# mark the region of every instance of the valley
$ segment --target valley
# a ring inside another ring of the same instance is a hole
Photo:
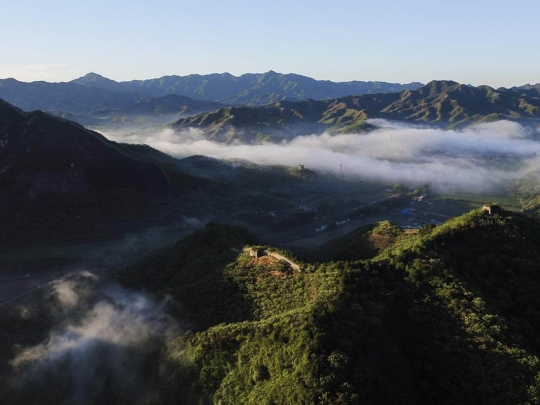
[[[31,248],[12,248],[0,253],[1,272],[0,287],[0,306],[14,301],[39,288],[44,287],[70,273],[85,270],[104,276],[111,271],[135,261],[138,257],[171,244],[211,220],[223,221],[247,227],[260,237],[273,245],[288,249],[300,254],[348,234],[358,228],[387,220],[405,229],[419,229],[429,224],[441,224],[448,219],[495,201],[508,210],[519,211],[521,207],[508,188],[503,188],[496,194],[428,194],[420,201],[416,201],[411,188],[396,192],[394,185],[348,177],[347,178],[315,172],[307,168],[258,166],[241,160],[220,161],[202,157],[192,157],[174,163],[190,173],[237,187],[243,191],[241,205],[231,196],[222,196],[224,205],[238,207],[233,210],[214,211],[216,216],[181,219],[174,225],[153,225],[144,230],[120,235],[99,233],[85,238],[63,238],[54,243],[39,244]]]
[[[28,0],[3,2],[0,14],[0,367],[0,405],[540,405],[540,54],[538,50],[540,1],[349,1],[209,1],[93,2]]]
[[[0,403],[93,404],[374,403],[454,404],[470,398],[480,404],[535,403],[539,393],[536,325],[540,223],[538,90],[473,88],[445,80],[395,93],[365,94],[329,100],[288,100],[286,96],[272,96],[273,104],[263,104],[263,96],[225,107],[226,96],[207,101],[163,94],[154,81],[130,83],[151,93],[143,98],[127,85],[90,75],[75,83],[79,96],[91,93],[100,107],[75,102],[70,113],[26,111],[0,101],[0,387]],[[495,206],[493,216],[482,211],[482,206]],[[71,86],[48,86],[58,93]],[[269,86],[278,76],[266,75]]]

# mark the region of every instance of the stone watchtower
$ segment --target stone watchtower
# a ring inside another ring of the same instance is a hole
[[[250,250],[250,256],[255,258],[259,258],[267,255],[266,251],[262,249],[258,249],[252,248]]]
[[[500,214],[502,212],[502,208],[498,205],[486,205],[482,207],[484,214],[492,215],[496,214]]]

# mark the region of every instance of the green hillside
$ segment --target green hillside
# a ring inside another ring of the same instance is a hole
[[[303,273],[291,272],[284,263],[251,258],[242,252],[221,268],[221,273],[236,289],[248,311],[235,321],[188,333],[178,339],[163,358],[172,376],[163,388],[163,403],[175,403],[175,398],[187,398],[189,403],[314,403],[429,404],[433,403],[524,404],[539,401],[540,383],[539,342],[535,326],[540,324],[539,298],[540,276],[537,263],[540,258],[540,223],[519,214],[487,216],[478,210],[416,235],[400,234],[395,244],[373,260],[363,262],[305,265]],[[218,311],[231,306],[210,304],[208,294],[197,294],[201,307],[213,307]],[[188,286],[176,296],[184,303]],[[149,261],[129,271],[149,268]]]
[[[325,126],[318,122],[318,117],[325,112],[326,103],[321,101],[309,100],[296,103],[288,102],[281,102],[263,107],[229,107],[192,117],[181,119],[171,125],[175,129],[180,130],[191,127],[203,128],[208,139],[219,142],[230,142],[234,140],[240,140],[248,142],[276,141],[284,138],[289,134],[293,135],[298,134],[323,131]]]
[[[184,325],[184,332],[177,333],[173,340],[146,360],[147,383],[152,387],[142,402],[148,404],[461,404],[532,404],[540,402],[540,340],[537,329],[540,324],[540,271],[540,222],[525,215],[506,212],[491,215],[476,210],[436,227],[427,227],[416,233],[402,232],[387,222],[350,236],[349,253],[356,243],[365,261],[303,263],[280,249],[259,246],[256,237],[240,228],[211,224],[204,229],[117,272],[114,279],[131,288],[140,289],[172,302],[168,311]],[[123,403],[133,396],[133,389],[112,385],[94,393],[101,403]],[[48,373],[46,381],[58,388],[48,392],[46,403],[60,403],[70,392],[63,373]],[[30,403],[35,400],[35,391],[9,387],[12,403]],[[376,250],[362,246],[368,234],[388,237]],[[328,255],[332,247],[349,243],[345,237],[324,249]],[[256,258],[249,253],[252,248],[268,253]],[[274,253],[286,257],[289,262],[273,257]],[[27,319],[19,328],[29,327]]]
[[[394,244],[396,240],[403,232],[400,227],[392,224],[388,221],[383,221],[378,224],[371,224],[358,228],[352,232],[343,236],[332,240],[313,250],[310,257],[312,260],[321,262],[332,261],[355,261],[371,259],[381,253]]]
[[[99,134],[85,129],[80,125],[39,112],[25,113],[0,100],[0,128],[2,132],[0,152],[0,179],[2,204],[0,211],[3,226],[0,232],[0,239],[3,244],[23,243],[27,245],[37,241],[52,241],[58,238],[124,231],[132,226],[135,218],[144,223],[157,213],[157,208],[174,195],[174,191],[165,172],[155,165],[137,158],[118,145]]]
[[[379,118],[440,126],[446,128],[462,127],[473,123],[505,119],[530,123],[538,125],[540,118],[540,96],[536,91],[496,89],[487,86],[473,87],[450,81],[433,81],[415,90],[405,90],[400,93],[378,94],[366,94],[326,100],[294,102],[284,101],[260,107],[231,107],[192,117],[181,119],[171,124],[174,129],[180,131],[189,128],[201,128],[208,138],[220,142],[229,142],[233,140],[245,142],[278,141],[291,138],[299,134],[330,132],[335,133],[361,132],[374,128],[365,121],[371,118]]]
[[[404,91],[398,100],[384,108],[380,113],[388,118],[402,119],[410,121],[420,121],[432,123],[438,122],[452,126],[456,126],[470,123],[503,119],[512,119],[516,120],[532,118],[538,119],[540,115],[540,98],[523,94],[516,94],[502,90],[496,90],[488,86],[472,87],[450,81],[434,81],[415,91]]]
[[[160,389],[159,403],[176,403],[179,397],[189,403],[372,403],[448,404],[465,403],[490,404],[522,404],[538,402],[540,393],[539,339],[536,328],[540,324],[539,297],[540,223],[521,214],[487,216],[477,210],[435,228],[415,234],[397,234],[397,240],[371,261],[348,263],[302,264],[303,272],[294,272],[286,263],[264,257],[256,259],[239,250],[251,237],[238,238],[236,230],[213,227],[122,272],[120,278],[134,281],[161,294],[170,293],[195,316],[191,320],[194,330],[178,338],[161,359],[171,376]],[[213,281],[200,282],[211,273]]]

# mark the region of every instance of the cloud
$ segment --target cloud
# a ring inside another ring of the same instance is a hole
[[[341,164],[346,174],[361,178],[391,182],[400,181],[412,184],[427,183],[439,189],[473,191],[489,190],[524,174],[536,165],[536,156],[540,156],[540,143],[537,138],[537,133],[513,122],[503,121],[473,125],[464,130],[444,130],[436,128],[410,126],[377,119],[375,123],[383,128],[365,134],[321,135],[304,135],[280,144],[244,145],[226,145],[207,141],[201,132],[193,129],[178,134],[169,129],[155,132],[137,132],[125,137],[121,134],[105,132],[106,136],[113,140],[146,144],[177,157],[199,154],[221,159],[242,158],[261,164],[305,165],[309,168],[337,173]]]
[[[52,294],[54,295],[56,300],[58,301],[59,307],[63,311],[69,311],[77,307],[81,300],[87,299],[92,293],[98,278],[96,275],[88,271],[84,270],[77,273],[76,277],[68,278],[57,280],[51,283]]]
[[[156,302],[147,295],[127,290],[117,285],[101,286],[97,277],[87,271],[56,281],[52,293],[53,305],[51,313],[58,318],[47,339],[39,344],[20,350],[11,363],[15,369],[19,395],[25,395],[25,389],[39,392],[48,384],[66,385],[66,392],[61,394],[71,398],[68,403],[83,404],[92,396],[112,385],[122,393],[124,399],[132,398],[131,404],[137,402],[151,391],[146,379],[155,372],[152,365],[159,359],[158,352],[174,337],[179,335],[179,325],[164,311],[168,301]]]

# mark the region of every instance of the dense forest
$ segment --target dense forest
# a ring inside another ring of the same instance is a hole
[[[113,277],[96,282],[81,276],[71,284],[78,295],[93,296],[77,307],[80,329],[84,324],[85,312],[101,301],[103,293],[87,292],[119,283],[130,291],[142,291],[157,302],[167,302],[159,309],[175,327],[165,329],[153,323],[143,350],[129,341],[98,339],[96,359],[116,353],[114,345],[124,345],[131,355],[118,358],[115,368],[134,369],[145,384],[128,385],[111,366],[98,366],[88,403],[205,404],[400,404],[532,404],[540,402],[540,374],[538,326],[540,322],[539,299],[540,223],[530,216],[505,211],[492,215],[476,210],[438,226],[427,226],[418,231],[405,231],[387,222],[365,228],[299,258],[288,252],[266,245],[244,229],[215,223],[114,273]],[[69,403],[81,389],[81,382],[61,371],[73,369],[75,347],[40,357],[22,347],[14,350],[8,343],[10,332],[26,337],[27,348],[43,339],[43,330],[58,321],[62,299],[58,289],[46,296],[46,306],[27,307],[27,317],[2,325],[6,338],[1,350],[4,358],[18,354],[17,361],[1,370],[8,389],[2,399],[14,404],[45,403]],[[125,298],[122,305],[137,306],[139,301]],[[277,253],[290,261],[277,259],[268,252]]]

